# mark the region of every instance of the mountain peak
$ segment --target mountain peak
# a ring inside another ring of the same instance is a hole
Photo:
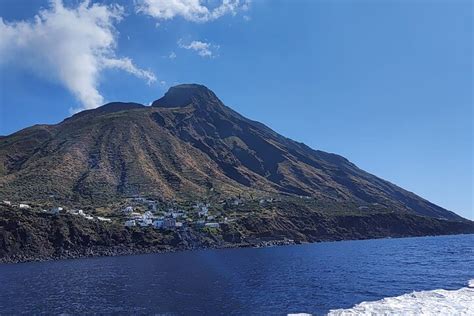
[[[204,85],[196,84],[180,84],[172,87],[167,91],[163,97],[153,102],[151,106],[158,107],[164,107],[168,108],[177,107],[183,107],[187,106],[191,104],[198,105],[202,103],[222,103],[213,92]]]

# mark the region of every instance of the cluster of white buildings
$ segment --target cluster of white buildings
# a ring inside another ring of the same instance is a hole
[[[109,222],[113,221],[109,218],[99,216],[95,217],[86,213],[81,209],[77,210],[76,209],[66,210],[62,207],[54,207],[49,210],[44,210],[42,211],[53,215],[60,215],[61,212],[65,212],[72,215],[79,216],[80,216],[88,220],[96,220],[105,222]]]
[[[83,217],[88,220],[96,220],[105,222],[109,222],[113,221],[109,218],[99,216],[95,217],[85,213],[82,209],[77,210],[73,209],[69,210],[66,210],[62,207],[56,206],[48,210],[44,209],[41,211],[52,215],[60,215],[61,212],[65,212],[72,215],[79,216]],[[21,209],[31,209],[33,208],[29,205],[24,203],[15,204],[10,201],[5,200],[1,202],[2,203],[0,204],[17,207]]]
[[[86,213],[81,209],[77,210],[73,209],[65,211],[62,207],[53,207],[53,208],[48,211],[49,210],[44,210],[42,211],[47,212],[54,215],[58,215],[61,213],[60,212],[64,211],[72,215],[79,216],[80,216],[88,220],[96,220],[104,222],[109,222],[113,221],[109,218],[99,216],[95,217]]]
[[[90,215],[85,213],[84,211],[80,209],[81,210],[71,210],[67,212],[70,213],[70,214],[84,217],[85,219],[92,220],[94,219],[94,217]]]
[[[21,209],[31,209],[31,206],[27,204],[23,203],[15,204],[8,200],[3,200],[2,203],[4,205],[17,207]]]
[[[181,222],[177,222],[176,219],[172,218],[156,217],[158,218],[149,218],[143,217],[144,215],[140,218],[130,219],[126,221],[125,220],[124,226],[129,227],[136,227],[134,226],[146,227],[150,226],[155,228],[158,229],[173,229],[183,227],[183,223]]]
[[[164,211],[157,211],[158,202],[140,197],[136,197],[129,199],[132,204],[120,210],[122,214],[126,215],[127,219],[123,225],[127,227],[152,227],[156,229],[160,229],[169,230],[182,228],[189,224],[199,227],[219,228],[220,224],[216,219],[216,215],[211,215],[209,211],[211,206],[209,203],[197,202],[192,206],[193,214],[193,218],[188,217],[188,212],[181,208],[173,206]],[[76,216],[80,216],[88,220],[96,220],[106,222],[112,222],[111,218],[100,216],[93,216],[84,212],[82,209],[71,209],[67,210],[59,206],[48,209],[43,209],[42,211],[49,214],[59,216],[62,212]],[[21,209],[32,209],[30,205],[24,203],[14,204],[10,201],[2,201],[2,204],[17,207]],[[143,212],[143,205],[147,211]],[[227,217],[224,221],[227,222]]]
[[[129,219],[125,221],[124,226],[129,227],[136,227],[134,226],[146,227],[151,226],[157,229],[173,229],[177,227],[182,227],[183,223],[175,221],[177,220],[175,219],[185,214],[175,212],[165,213],[166,217],[164,216],[159,217],[154,215],[152,211],[147,211],[142,214],[134,211],[132,206],[128,206],[121,211],[128,215]]]
[[[275,202],[280,202],[282,201],[281,198],[275,198],[272,197],[268,198],[261,198],[259,201],[259,205],[262,206],[266,204],[269,204]],[[300,196],[300,198],[304,198],[306,199],[307,197]]]
[[[184,227],[189,223],[201,227],[208,227],[217,228],[221,225],[216,222],[207,222],[215,219],[214,216],[209,215],[210,204],[208,203],[197,202],[193,207],[194,210],[200,219],[195,222],[187,216],[187,212],[183,209],[172,207],[160,212],[160,216],[155,215],[157,212],[157,204],[159,203],[143,198],[133,198],[132,202],[138,202],[141,204],[148,205],[148,210],[143,213],[136,212],[133,206],[126,206],[120,211],[129,218],[124,222],[124,226],[129,227],[133,227],[137,226],[144,227],[152,227],[156,229],[178,229]]]

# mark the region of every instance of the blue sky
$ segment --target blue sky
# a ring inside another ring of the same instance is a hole
[[[31,21],[41,8],[51,11],[48,19],[61,22],[61,17],[54,16],[49,1],[1,0],[0,5],[0,32],[10,32],[0,40],[0,134],[5,135],[36,123],[56,123],[70,115],[72,109],[92,107],[100,101],[134,101],[146,104],[160,97],[170,86],[178,83],[195,82],[207,85],[228,105],[249,118],[263,122],[285,136],[305,143],[314,148],[341,154],[362,168],[466,217],[474,219],[473,194],[473,4],[470,0],[436,1],[378,1],[374,0],[304,1],[275,0],[244,2],[231,1],[232,6],[224,6],[217,0],[208,1],[186,0],[195,5],[190,11],[170,7],[166,12],[143,6],[150,0],[143,0],[140,13],[131,1],[118,0],[92,1],[77,21],[80,27],[57,31],[55,37],[35,37],[42,29],[32,26],[28,34],[33,37],[30,42],[11,45],[25,31],[14,21]],[[68,52],[69,46],[56,46],[74,39],[83,39],[92,43],[72,43],[73,50],[92,54],[98,63],[89,74],[74,68],[69,56],[51,53],[58,50]],[[96,11],[97,17],[109,23],[103,38],[92,38],[101,32],[82,33],[88,26],[93,3],[108,11]],[[74,11],[81,1],[64,1],[65,10]],[[86,50],[98,44],[102,55]],[[112,10],[114,4],[120,5],[119,12]]]

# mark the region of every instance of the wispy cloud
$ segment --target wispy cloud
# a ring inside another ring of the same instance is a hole
[[[0,16],[0,63],[10,62],[23,66],[39,75],[50,77],[64,85],[81,102],[81,107],[77,110],[94,108],[104,103],[104,99],[98,90],[98,82],[100,74],[104,69],[111,68],[119,69],[127,72],[150,83],[156,81],[156,77],[152,72],[136,67],[130,58],[126,57],[121,58],[116,56],[117,32],[114,25],[120,21],[124,15],[123,7],[116,5],[91,4],[86,0],[74,7],[70,8],[64,6],[61,0],[51,0],[50,8],[40,11],[33,21],[26,21],[6,22]]]
[[[169,59],[175,59],[177,56],[175,52],[171,52],[168,56]]]
[[[136,0],[136,11],[153,17],[158,20],[169,20],[178,16],[183,18],[188,21],[201,23],[215,20],[227,14],[235,15],[240,10],[248,10],[250,4],[250,0],[221,0],[218,5],[211,8],[203,4],[209,1],[193,0]]]
[[[152,72],[138,68],[134,65],[131,59],[127,57],[124,58],[117,59],[111,58],[107,58],[103,59],[103,66],[109,68],[113,68],[120,69],[147,81],[148,85],[156,81],[156,76]]]
[[[188,44],[185,44],[181,38],[178,42],[179,47],[189,50],[192,50],[196,52],[199,56],[204,57],[214,57],[215,55],[213,51],[213,49],[217,49],[220,47],[219,46],[204,42],[200,41],[193,41]]]

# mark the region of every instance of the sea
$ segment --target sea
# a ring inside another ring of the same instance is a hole
[[[430,315],[474,315],[474,235],[449,236],[331,242],[277,247],[187,251],[172,253],[93,258],[0,265],[0,314],[60,314],[65,315],[88,314],[183,315],[287,315],[291,314],[334,315]]]

